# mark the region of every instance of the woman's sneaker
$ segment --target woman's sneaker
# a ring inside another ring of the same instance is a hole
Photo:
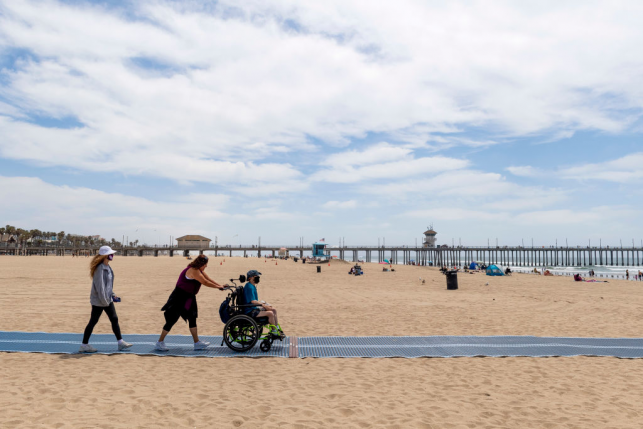
[[[79,352],[84,353],[93,353],[97,351],[98,350],[88,344],[81,344],[80,349],[79,347]]]
[[[160,351],[167,351],[170,349],[165,345],[164,341],[158,341],[155,346],[155,350]]]
[[[207,348],[210,344],[209,342],[197,341],[199,342],[194,343],[194,350],[203,350]]]
[[[128,343],[123,340],[118,342],[118,350],[120,351],[128,349],[133,346],[131,345],[133,344]]]

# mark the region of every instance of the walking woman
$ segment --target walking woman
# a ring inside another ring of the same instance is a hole
[[[83,340],[79,352],[92,353],[98,351],[89,344],[89,338],[103,311],[106,313],[111,323],[113,331],[118,341],[118,350],[121,351],[129,348],[133,345],[125,342],[122,338],[117,316],[114,305],[114,300],[115,296],[113,292],[114,273],[109,264],[116,252],[108,246],[102,246],[99,250],[98,255],[94,256],[90,263],[90,275],[93,279],[90,297],[90,302],[92,306],[90,321],[85,329]]]
[[[198,312],[196,296],[200,289],[201,285],[222,290],[224,287],[210,278],[204,271],[208,263],[208,257],[204,255],[200,255],[195,259],[180,274],[175,288],[168,300],[161,310],[165,312],[164,316],[166,321],[159,339],[156,345],[155,349],[161,351],[165,351],[169,350],[164,343],[164,339],[180,317],[187,321],[194,341],[194,350],[201,350],[206,349],[210,342],[201,342],[198,336],[196,320],[198,316]]]

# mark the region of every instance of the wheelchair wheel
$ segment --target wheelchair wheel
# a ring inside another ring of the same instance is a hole
[[[272,342],[268,339],[264,339],[260,344],[260,348],[262,352],[266,352],[270,351]]]
[[[260,332],[256,323],[253,319],[245,315],[237,315],[230,319],[224,328],[223,337],[226,344],[229,348],[236,352],[244,352],[253,348],[260,336]]]

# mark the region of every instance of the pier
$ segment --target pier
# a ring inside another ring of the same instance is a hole
[[[556,267],[601,265],[610,266],[641,266],[643,262],[643,248],[639,247],[517,247],[438,247],[434,248],[407,246],[348,246],[327,248],[331,255],[343,260],[374,262],[382,262],[386,259],[393,264],[413,264],[427,266],[458,266],[474,261],[488,265],[493,264],[523,267],[536,267],[547,266]],[[142,246],[116,248],[121,256],[186,256],[191,252],[210,252],[232,256],[233,252],[238,254],[276,257],[282,248],[288,249],[290,256],[304,257],[304,252],[312,252],[312,246],[293,246],[281,245],[277,246],[251,245],[216,245],[208,247],[150,246]],[[0,246],[0,254],[15,255],[73,255],[96,254],[99,247],[64,247],[48,246],[20,247],[16,245]]]

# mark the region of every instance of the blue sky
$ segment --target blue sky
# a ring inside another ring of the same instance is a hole
[[[447,4],[405,0],[375,8],[367,2],[331,1],[313,4],[291,1],[208,2],[198,3],[163,1],[118,2],[44,1],[0,2],[0,199],[0,223],[35,228],[166,243],[170,235],[200,233],[224,243],[290,243],[324,238],[335,244],[343,236],[348,244],[374,244],[383,236],[389,244],[413,244],[431,222],[438,232],[438,243],[486,244],[487,238],[504,244],[569,242],[640,243],[643,170],[643,59],[636,55],[643,41],[643,5],[633,1],[610,5],[600,2],[535,3],[456,1]]]

